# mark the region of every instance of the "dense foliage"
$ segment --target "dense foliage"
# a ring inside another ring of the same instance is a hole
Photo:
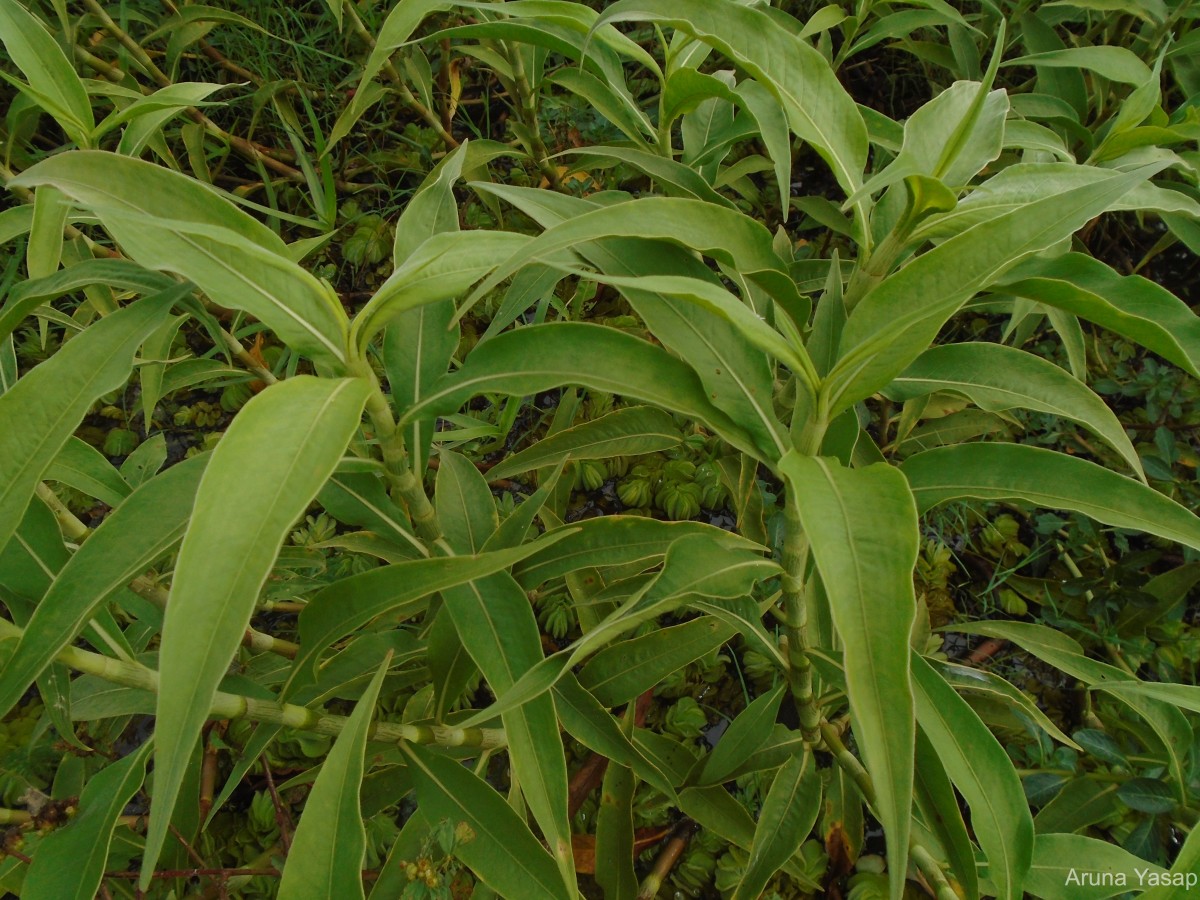
[[[728,0],[428,0],[198,4],[0,0],[6,107],[1,172],[11,203],[0,215],[0,652],[2,889],[22,897],[779,897],[1185,897],[1200,866],[1200,627],[1197,623],[1200,322],[1193,313],[1200,232],[1200,12],[1187,0],[769,3]]]

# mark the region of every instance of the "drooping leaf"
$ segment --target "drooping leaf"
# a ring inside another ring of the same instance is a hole
[[[921,657],[914,654],[912,659],[917,717],[951,779],[970,807],[973,830],[988,860],[990,877],[997,890],[997,896],[1006,900],[1019,900],[1033,854],[1034,828],[1019,777],[1000,744],[974,712]]]
[[[26,626],[25,632],[0,675],[0,710],[8,711],[55,656],[80,633],[90,618],[114,595],[181,539],[194,503],[196,487],[209,457],[201,456],[178,464],[136,490],[102,522],[60,570]]]
[[[805,752],[792,756],[778,771],[767,794],[757,821],[749,861],[733,896],[737,900],[753,900],[758,897],[770,879],[796,851],[814,825],[821,806],[821,783],[813,753]]]
[[[898,897],[903,886],[911,814],[915,724],[909,666],[909,636],[916,609],[911,575],[918,551],[918,530],[915,504],[902,476],[893,468],[879,464],[860,469],[845,469],[832,460],[802,456],[792,451],[779,464],[788,484],[788,499],[799,514],[829,599],[833,620],[845,646],[846,678],[855,738],[877,789],[876,812],[885,829],[893,897]]]
[[[339,365],[344,363],[347,327],[345,315],[333,291],[291,260],[280,237],[197,180],[148,162],[101,151],[79,151],[53,156],[22,172],[12,183],[30,187],[48,183],[95,214],[134,260],[151,269],[173,272],[192,281],[217,303],[249,312],[268,325],[285,342],[313,359]]]
[[[63,345],[50,359],[31,370],[0,397],[0,421],[6,424],[0,431],[0,549],[5,545],[20,520],[38,481],[98,397],[123,385],[130,372],[135,351],[188,289],[180,287],[146,298],[105,317]]]
[[[965,395],[981,408],[993,412],[1021,408],[1052,414],[1078,423],[1099,436],[1122,456],[1136,474],[1143,476],[1140,459],[1119,420],[1103,401],[1084,384],[1054,364],[1021,350],[999,344],[967,342],[934,347],[925,352],[887,387],[885,393],[892,399],[901,401],[939,391],[949,391]]]
[[[1156,164],[1053,194],[993,218],[950,239],[918,257],[870,291],[854,309],[843,330],[839,360],[830,372],[824,389],[832,415],[883,388],[931,345],[946,320],[967,300],[1021,260],[1062,240],[1162,167]]]
[[[1200,549],[1200,520],[1193,513],[1147,486],[1088,461],[1028,445],[993,443],[940,448],[916,454],[900,465],[921,511],[952,499],[1023,500],[1044,508],[1073,510],[1115,527],[1135,529]]]
[[[754,446],[754,442],[722,412],[710,403],[695,373],[684,363],[645,341],[598,325],[564,322],[531,326],[505,333],[477,346],[457,372],[445,378],[403,416],[405,422],[430,414],[443,414],[454,411],[470,397],[487,392],[528,395],[567,384],[577,384],[658,405],[705,422],[733,444],[745,448]],[[605,359],[603,367],[579,367],[580,358]]]
[[[403,743],[399,747],[409,761],[423,815],[431,822],[446,820],[466,823],[471,833],[466,840],[455,842],[454,854],[484,882],[501,896],[528,898],[532,900],[572,900],[573,894],[567,890],[553,859],[533,835],[526,824],[488,784],[458,763],[415,745]]]
[[[669,414],[651,407],[627,407],[551,435],[527,449],[511,455],[489,470],[489,479],[510,478],[514,475],[553,464],[562,459],[605,459],[617,456],[632,456],[674,448],[682,439],[682,435]]]
[[[228,429],[201,478],[193,514],[179,553],[161,642],[160,679],[156,721],[155,788],[142,872],[143,883],[148,883],[162,847],[180,786],[214,693],[236,651],[286,533],[332,473],[358,426],[370,386],[362,379],[320,379],[300,375],[275,384],[248,402]]]
[[[301,900],[336,897],[363,898],[362,869],[366,851],[366,835],[363,823],[359,790],[364,774],[364,757],[370,725],[382,683],[391,661],[389,654],[380,665],[326,758],[307,798],[289,850],[279,886],[279,897],[285,900]]]
[[[142,784],[152,744],[148,741],[138,749],[104,768],[89,779],[78,801],[78,812],[70,822],[46,835],[39,843],[21,889],[21,895],[36,900],[92,900],[100,888],[117,820]]]

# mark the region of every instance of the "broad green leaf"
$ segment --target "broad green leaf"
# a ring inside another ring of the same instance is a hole
[[[940,448],[916,454],[900,465],[922,512],[949,500],[968,498],[982,500],[1022,500],[1044,508],[1076,511],[1114,527],[1135,529],[1200,549],[1200,520],[1189,510],[1141,483],[1082,459],[1027,445],[993,443]]]
[[[574,676],[567,672],[554,687],[555,707],[567,733],[588,748],[616,763],[630,768],[638,777],[670,798],[675,799],[675,788],[668,776],[640,751],[624,733],[608,710],[588,691],[582,688]]]
[[[32,369],[0,397],[0,449],[0,548],[4,547],[19,522],[40,479],[97,398],[124,385],[129,374],[137,347],[161,322],[171,306],[187,293],[186,285],[146,298],[107,316],[67,342],[51,358]]]
[[[690,167],[652,152],[628,147],[610,146],[598,146],[572,149],[563,152],[570,155],[596,159],[598,165],[610,160],[632,166],[652,178],[660,190],[668,196],[695,199],[732,208],[732,202],[716,191]]]
[[[630,768],[610,759],[602,779],[596,828],[595,874],[607,900],[616,900],[636,894],[638,885],[634,864],[635,853],[633,803],[636,784],[633,772]],[[631,705],[624,713],[622,735],[627,741],[634,728],[634,710]]]
[[[1084,254],[1072,253],[1050,260],[1034,259],[1022,265],[1000,281],[998,290],[1067,311],[1136,342],[1196,376],[1200,376],[1200,319],[1176,296],[1152,281],[1137,275],[1122,276],[1100,261]]]
[[[89,779],[78,801],[78,812],[66,825],[51,832],[39,842],[21,889],[21,896],[39,900],[92,900],[100,888],[115,828],[119,818],[142,784],[152,744],[147,742],[136,750],[104,768]]]
[[[479,553],[498,525],[498,519],[495,502],[487,482],[474,463],[461,454],[445,450],[439,457],[440,464],[435,487],[435,505],[439,523],[447,541],[457,554]]]
[[[749,861],[733,895],[734,900],[753,900],[758,897],[774,874],[792,857],[814,825],[821,806],[821,781],[812,752],[805,752],[791,757],[779,770],[767,794],[757,820]]]
[[[279,897],[283,900],[319,900],[323,898],[363,898],[362,871],[366,850],[366,835],[362,818],[359,789],[364,775],[364,756],[372,718],[382,683],[391,661],[388,653],[363,693],[325,760],[307,798],[289,850],[279,886]]]
[[[442,591],[443,600],[462,641],[497,697],[503,696],[525,674],[544,658],[538,625],[527,595],[508,573],[504,572]],[[567,767],[552,695],[544,694],[502,716],[513,769],[524,796],[557,861],[565,888],[570,889],[576,884],[568,815]]]
[[[282,693],[283,698],[314,680],[321,653],[338,639],[352,633],[376,617],[389,612],[398,618],[407,618],[425,610],[431,594],[510,568],[516,563],[575,533],[579,526],[570,526],[560,531],[519,547],[473,556],[440,557],[407,561],[374,569],[337,581],[315,594],[307,604],[299,619],[301,651],[296,660],[292,674]]]
[[[1151,70],[1137,55],[1127,48],[1118,46],[1092,46],[1087,47],[1075,47],[1030,54],[1002,62],[1003,66],[1028,66],[1054,68],[1087,69],[1110,80],[1140,86],[1151,79]]]
[[[973,831],[988,860],[991,880],[1002,900],[1019,900],[1033,854],[1034,833],[1032,821],[1019,778],[1009,758],[995,738],[974,712],[921,657],[913,653],[912,664],[917,714],[922,729],[931,742],[951,779],[970,807]]]
[[[862,187],[861,193],[874,193],[911,175],[927,175],[938,179],[957,194],[982,169],[1000,155],[1009,103],[1007,92],[1002,90],[988,91],[988,85],[970,81],[958,81],[915,112],[904,125],[904,143],[896,159]]]
[[[628,702],[659,683],[669,675],[721,646],[736,634],[736,630],[714,618],[706,616],[617,643],[600,651],[579,672],[579,682],[605,707],[615,707]]]
[[[1130,853],[1115,844],[1082,835],[1068,834],[1039,834],[1035,840],[1033,861],[1024,887],[1029,894],[1047,900],[1103,900],[1149,884],[1149,879],[1164,874],[1165,870]]]
[[[921,255],[870,291],[853,311],[844,328],[839,359],[826,380],[824,392],[832,415],[882,389],[932,344],[940,328],[962,304],[1024,258],[1058,243],[1162,167],[1157,163],[1126,174],[1116,173],[1098,182],[1057,193],[998,216],[964,232]]]
[[[743,275],[761,284],[764,290],[787,299],[795,296],[795,287],[782,261],[773,251],[771,234],[763,225],[739,212],[696,200],[662,197],[646,197],[624,204],[597,207],[550,226],[538,237],[518,249],[478,286],[465,303],[468,308],[527,263],[547,260],[557,254],[605,239],[634,237],[668,241],[689,250],[697,250],[734,268]]]
[[[399,314],[416,307],[455,298],[533,240],[527,235],[501,231],[455,231],[436,234],[424,241],[384,283],[354,320],[351,337],[361,348]]]
[[[795,350],[717,283],[710,270],[684,249],[657,240],[617,237],[585,243],[575,249],[591,264],[607,274],[603,279],[616,284],[634,308],[664,345],[693,367],[713,405],[728,414],[755,439],[754,456],[767,461],[783,453],[782,430],[771,409],[772,374],[762,353],[764,345],[799,371],[806,371],[801,351]],[[603,209],[596,203],[543,191],[512,189],[500,191],[489,188],[528,214],[546,229],[561,227],[586,213]],[[774,293],[784,310],[797,321],[806,321],[809,313],[790,284],[786,293]],[[657,284],[686,289],[678,296],[658,292],[635,278],[650,277]]]
[[[845,469],[832,460],[801,456],[792,450],[779,464],[788,486],[788,500],[798,512],[829,598],[834,623],[844,644],[847,686],[855,738],[877,788],[876,813],[886,832],[892,897],[899,897],[906,865],[911,814],[915,725],[909,665],[909,636],[916,610],[911,574],[917,558],[919,533],[915,505],[902,476],[892,467],[877,464],[861,469]]]
[[[1121,812],[1122,808],[1117,799],[1118,784],[1102,783],[1086,778],[1077,778],[1064,785],[1057,795],[1042,807],[1034,818],[1035,834],[1071,833],[1095,824]]]
[[[778,104],[772,92],[757,81],[745,80],[735,88],[740,102],[756,121],[761,139],[772,161],[780,200],[780,209],[786,213],[789,207],[791,188],[792,147],[786,110]]]
[[[1053,163],[1018,163],[1003,169],[994,176],[975,188],[951,211],[929,217],[913,230],[912,239],[916,245],[928,240],[941,240],[960,234],[973,226],[981,224],[1050,195],[1100,183],[1112,177],[1113,169],[1057,162]],[[1160,213],[1182,213],[1194,216],[1200,214],[1200,204],[1187,195],[1144,180],[1110,202],[1108,211],[1142,210]]]
[[[507,457],[489,470],[488,477],[492,479],[510,478],[517,474],[557,463],[561,460],[592,459],[605,459],[617,456],[633,456],[674,448],[683,438],[670,414],[651,407],[627,407],[593,420],[556,433],[539,441],[527,449]]]
[[[565,322],[525,327],[497,336],[477,346],[457,372],[443,380],[401,418],[404,423],[425,415],[451,413],[476,394],[494,392],[525,396],[567,384],[577,384],[664,407],[708,424],[735,445],[745,449],[755,445],[723,412],[711,405],[696,374],[686,364],[646,341],[599,325]],[[579,359],[604,359],[604,367],[579,367]]]
[[[657,565],[675,542],[690,535],[705,536],[714,550],[739,547],[752,549],[760,545],[706,523],[692,522],[667,522],[639,516],[604,516],[584,520],[547,533],[545,540],[562,533],[564,539],[559,543],[539,549],[513,567],[514,576],[524,589],[529,590],[568,573],[595,566],[627,566],[640,562],[645,570]]]
[[[132,489],[106,457],[93,447],[76,437],[72,437],[63,447],[43,476],[47,481],[57,481],[82,492],[112,507],[117,507]]]
[[[362,379],[321,379],[300,375],[273,385],[246,404],[225,433],[200,481],[193,515],[178,555],[160,649],[160,685],[156,720],[155,790],[142,872],[142,884],[148,884],[162,846],[188,762],[218,685],[238,647],[285,536],[331,474],[358,426],[370,386]]]
[[[852,100],[839,83],[831,67],[822,55],[762,10],[736,4],[711,4],[695,0],[622,0],[607,7],[597,22],[648,21],[672,26],[716,48],[773,93],[784,106],[793,133],[810,144],[828,162],[840,186],[849,196],[859,187],[868,151],[866,127]]]
[[[203,103],[212,94],[229,86],[216,83],[192,82],[182,82],[163,87],[129,104],[105,117],[93,131],[92,142],[96,143],[101,136],[125,123],[130,123],[145,117],[150,117],[147,124],[152,128],[159,127],[173,116],[190,107],[214,105]],[[132,132],[128,130],[122,138],[119,149],[122,154],[132,156],[138,155],[151,134],[140,128]]]
[[[461,177],[469,143],[465,142],[439,162],[407,203],[396,224],[393,252],[393,265],[399,269],[412,253],[427,239],[436,234],[459,231],[458,211],[452,187]]]
[[[39,279],[51,275],[59,268],[63,247],[63,229],[67,222],[70,204],[55,188],[45,188],[34,195],[34,213],[26,249],[26,270],[30,279]]]
[[[938,674],[956,689],[978,694],[1013,708],[1035,723],[1056,740],[1076,750],[1083,750],[1056,725],[1037,705],[1033,699],[999,675],[979,669],[952,663],[930,661]]]
[[[73,140],[84,147],[94,122],[90,101],[82,81],[59,45],[47,31],[40,20],[33,15],[17,0],[0,0],[0,36],[10,59],[28,79],[30,91],[39,104],[55,118]]]
[[[1140,459],[1119,420],[1103,401],[1084,384],[1054,364],[1021,350],[999,344],[968,342],[935,347],[925,352],[884,390],[892,400],[903,401],[941,391],[963,394],[985,411],[998,412],[1013,408],[1022,408],[1055,415],[1080,424],[1100,437],[1120,454],[1137,475],[1145,480]]]
[[[34,309],[48,301],[91,285],[101,284],[145,294],[155,293],[176,287],[175,281],[167,276],[152,272],[135,263],[121,259],[96,259],[84,261],[60,270],[46,277],[24,281],[13,288],[0,312],[0,338],[11,334]]]
[[[594,74],[581,68],[563,67],[549,74],[545,81],[561,87],[574,94],[582,101],[618,128],[636,146],[646,146],[648,140],[655,138],[655,130],[653,125],[638,106]]]
[[[20,698],[28,686],[82,630],[91,617],[135,577],[139,575],[181,539],[193,507],[196,488],[208,458],[203,456],[182,462],[136,490],[109,515],[60,570],[25,627],[24,634],[0,675],[0,710],[8,711]]]
[[[519,897],[531,900],[573,900],[574,894],[564,885],[554,860],[533,835],[526,824],[488,784],[458,763],[412,744],[402,743],[399,747],[408,760],[413,776],[422,813],[431,823],[446,820],[465,823],[473,833],[470,840],[456,842],[454,853],[486,885],[503,897]]]
[[[964,890],[966,897],[977,897],[979,893],[975,850],[964,822],[959,798],[937,752],[923,730],[917,729],[914,777],[914,803],[925,825],[941,844],[952,873]]]
[[[728,726],[705,761],[700,774],[701,784],[724,783],[755,752],[765,743],[772,732],[785,691],[786,685],[781,683],[749,704]],[[792,760],[803,759],[807,754],[797,754]],[[798,835],[799,840],[803,840],[804,835]]]
[[[50,157],[20,174],[12,183],[31,187],[48,183],[94,213],[134,260],[151,269],[173,272],[191,280],[217,303],[248,312],[265,323],[285,342],[315,360],[339,364],[345,362],[346,322],[340,303],[331,289],[289,259],[283,242],[272,231],[198,181],[147,162],[101,151],[80,151]]]

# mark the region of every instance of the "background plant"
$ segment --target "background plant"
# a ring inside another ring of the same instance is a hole
[[[1111,260],[1124,269],[1175,276],[1195,263],[1197,120],[1189,4],[760,6],[621,0],[602,9],[558,0],[424,4],[405,0],[384,13],[336,2],[247,17],[247,10],[0,4],[0,33],[12,63],[4,177],[17,200],[0,215],[8,265],[0,311],[0,584],[9,652],[0,680],[13,745],[5,888],[32,897],[182,888],[193,869],[214,888],[290,896],[653,896],[664,885],[737,897],[844,891],[853,896],[1071,896],[1063,865],[1156,873],[1194,870],[1198,709],[1189,593],[1199,546],[1186,428],[1199,327],[1188,306],[1152,279],[1120,272],[1101,259],[1131,233],[1138,253]],[[959,652],[934,627],[1020,647],[995,672]],[[900,87],[882,112],[859,70],[885,69]],[[1123,420],[1101,396],[1136,398]]]

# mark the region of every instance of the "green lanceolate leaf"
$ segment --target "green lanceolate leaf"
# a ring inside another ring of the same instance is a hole
[[[917,733],[914,778],[914,801],[925,825],[941,844],[954,875],[968,898],[979,897],[975,850],[968,833],[957,794],[935,749],[923,730],[918,729]]]
[[[706,616],[620,642],[602,650],[593,657],[579,673],[579,683],[594,695],[599,702],[610,708],[626,703],[658,684],[669,675],[721,646],[736,634],[736,629],[714,618]]]
[[[520,473],[555,464],[561,460],[590,459],[605,459],[617,456],[631,456],[674,448],[682,439],[682,434],[669,413],[650,407],[627,407],[593,420],[553,434],[525,450],[508,457],[487,472],[490,479],[510,478]]]
[[[339,580],[315,594],[302,612],[299,622],[301,649],[282,694],[283,698],[314,681],[321,654],[335,641],[351,633],[376,617],[389,612],[399,618],[408,618],[426,609],[430,595],[509,568],[518,562],[575,533],[579,526],[571,526],[519,547],[471,556],[438,557],[400,562]]]
[[[765,290],[790,299],[796,292],[782,260],[773,252],[770,232],[761,224],[738,212],[696,200],[661,197],[647,197],[624,204],[593,208],[547,228],[541,235],[518,250],[478,287],[465,304],[469,306],[525,265],[534,261],[545,261],[563,251],[605,239],[634,237],[669,241],[685,248],[697,250],[733,267],[744,276],[759,282]]]
[[[498,524],[495,502],[487,482],[476,466],[463,455],[449,451],[443,451],[439,458],[440,464],[435,489],[435,507],[445,538],[456,553],[478,553],[494,532]]]
[[[186,295],[187,288],[182,286],[145,299],[105,317],[68,342],[48,360],[26,374],[0,398],[0,488],[0,549],[5,545],[22,516],[38,482],[98,396],[122,387],[130,372],[136,349],[163,320],[172,304]]]
[[[1153,165],[1053,194],[986,221],[924,253],[870,291],[855,308],[843,330],[839,359],[823,386],[831,416],[885,387],[931,345],[942,325],[967,300],[1021,260],[1064,239],[1162,167]]]
[[[370,385],[359,379],[326,380],[303,375],[274,385],[251,400],[233,421],[210,461],[198,489],[194,513],[179,553],[160,649],[160,690],[157,704],[155,787],[142,876],[147,884],[159,855],[188,763],[215,691],[237,649],[285,535],[336,467],[349,441],[358,428]]]
[[[1116,415],[1084,384],[1054,364],[1018,349],[998,344],[968,342],[935,347],[925,352],[887,387],[885,393],[892,399],[901,401],[939,391],[949,391],[965,395],[981,408],[993,412],[1014,408],[1023,408],[1051,414],[1076,422],[1094,432],[1119,453],[1133,470],[1144,480],[1140,459]]]
[[[84,493],[111,507],[117,507],[131,491],[131,487],[107,458],[92,446],[73,436],[63,447],[44,474],[44,480],[60,482]]]
[[[1035,259],[1023,264],[998,283],[1003,291],[1067,311],[1136,342],[1196,376],[1200,376],[1200,319],[1175,295],[1150,280],[1136,275],[1122,276],[1100,261],[1079,253],[1071,253],[1049,260]]]
[[[20,642],[0,673],[0,710],[7,711],[18,701],[28,686],[82,630],[90,618],[113,596],[182,538],[194,503],[196,488],[208,459],[206,455],[182,462],[140,487],[113,511],[62,568],[30,618]]]
[[[467,825],[471,833],[455,843],[454,854],[477,875],[482,882],[503,897],[519,897],[531,900],[572,900],[573,894],[563,883],[554,860],[533,835],[528,826],[489,785],[458,763],[414,745],[402,743],[401,750],[409,760],[422,813],[431,822],[446,820]]]
[[[700,777],[702,784],[723,783],[756,751],[762,747],[772,732],[787,685],[781,684],[754,700],[730,724],[705,762]],[[802,759],[804,754],[797,754]]]
[[[10,58],[28,79],[29,92],[40,105],[57,120],[67,134],[84,147],[94,122],[90,101],[84,85],[59,45],[44,28],[41,22],[17,0],[0,0],[0,37]]]
[[[898,896],[906,866],[911,810],[915,726],[909,666],[909,635],[916,611],[911,575],[918,551],[918,525],[912,496],[900,473],[884,464],[849,470],[828,459],[802,456],[792,451],[781,460],[780,468],[788,483],[788,500],[798,511],[829,598],[833,620],[845,646],[846,677],[855,737],[877,789],[876,812],[885,830],[893,896]]]
[[[633,802],[636,783],[633,771],[626,766],[610,760],[603,777],[597,814],[595,871],[597,880],[604,892],[606,900],[635,896],[638,886],[637,877],[634,868],[635,844],[634,837]],[[633,707],[629,707],[623,716],[622,731],[626,741],[632,735],[635,717]]]
[[[288,853],[279,888],[279,897],[285,900],[318,900],[322,898],[363,898],[362,869],[366,851],[366,837],[360,806],[360,787],[364,773],[364,757],[370,725],[381,686],[391,660],[389,654],[382,662],[322,765],[305,805]]]
[[[791,858],[814,825],[821,806],[821,782],[812,752],[805,752],[791,757],[778,771],[765,799],[757,821],[749,860],[743,875],[733,895],[734,900],[753,900],[759,896],[772,876]]]
[[[115,828],[119,817],[142,784],[152,744],[147,743],[91,777],[78,800],[78,813],[69,823],[42,838],[21,888],[21,895],[36,900],[92,900],[100,888]]]
[[[1200,549],[1200,520],[1190,511],[1149,487],[1090,462],[1033,446],[996,443],[940,448],[916,454],[901,465],[921,512],[952,499],[1023,500],[1044,508],[1076,511],[1111,526],[1134,529]]]
[[[504,572],[441,592],[462,642],[483,674],[494,694],[499,698],[544,657],[538,625],[527,596],[509,574]],[[574,888],[575,876],[568,817],[566,762],[552,696],[544,694],[502,715],[512,765],[523,793],[557,861],[566,889]]]
[[[248,312],[265,323],[290,346],[316,360],[339,365],[344,364],[347,328],[344,313],[332,290],[289,259],[285,245],[277,235],[200,182],[151,163],[100,151],[81,151],[50,157],[20,174],[12,183],[31,187],[48,183],[96,215],[132,258],[149,269],[172,272],[191,280],[215,302]]]
[[[563,532],[563,540],[529,555],[527,559],[514,566],[513,573],[519,584],[528,591],[552,579],[582,569],[599,566],[629,566],[640,562],[644,570],[658,564],[675,542],[690,535],[703,536],[716,551],[733,548],[757,549],[764,552],[758,544],[705,523],[693,522],[666,522],[639,516],[605,516],[585,520],[547,533],[543,541]]]
[[[0,313],[0,338],[11,334],[34,309],[50,300],[91,285],[100,284],[147,294],[156,293],[176,286],[174,279],[159,273],[151,272],[136,263],[119,259],[95,259],[83,261],[42,278],[31,279],[20,283],[10,293]]]
[[[669,25],[687,33],[712,46],[731,59],[780,99],[794,134],[810,143],[827,162],[847,196],[859,188],[868,150],[866,128],[856,106],[840,84],[824,56],[759,9],[733,4],[710,4],[695,0],[625,0],[608,6],[598,21],[605,23],[624,21],[651,21]]]
[[[361,351],[374,336],[400,314],[420,306],[452,299],[465,292],[469,287],[533,241],[529,236],[503,231],[455,232],[435,234],[417,247],[405,261],[384,283],[354,320],[351,337]]]
[[[912,660],[917,714],[921,727],[935,749],[951,779],[970,807],[973,831],[988,860],[990,877],[1001,900],[1019,900],[1033,854],[1034,828],[1020,780],[1009,758],[995,738],[966,702],[955,693],[921,657],[914,655]]]
[[[1025,885],[1028,894],[1047,900],[1100,900],[1122,894],[1143,884],[1149,885],[1149,878],[1163,875],[1165,870],[1132,854],[1116,845],[1080,834],[1038,834],[1035,841],[1033,859]],[[1083,883],[1082,873],[1087,874],[1087,885]]]
[[[474,395],[490,392],[527,395],[568,384],[576,384],[658,405],[706,423],[732,443],[745,449],[755,444],[727,415],[712,405],[695,373],[684,363],[646,341],[598,325],[566,322],[531,326],[502,334],[477,346],[458,371],[443,380],[401,418],[406,422],[421,416],[453,412]],[[604,366],[580,367],[580,359],[604,359]]]

